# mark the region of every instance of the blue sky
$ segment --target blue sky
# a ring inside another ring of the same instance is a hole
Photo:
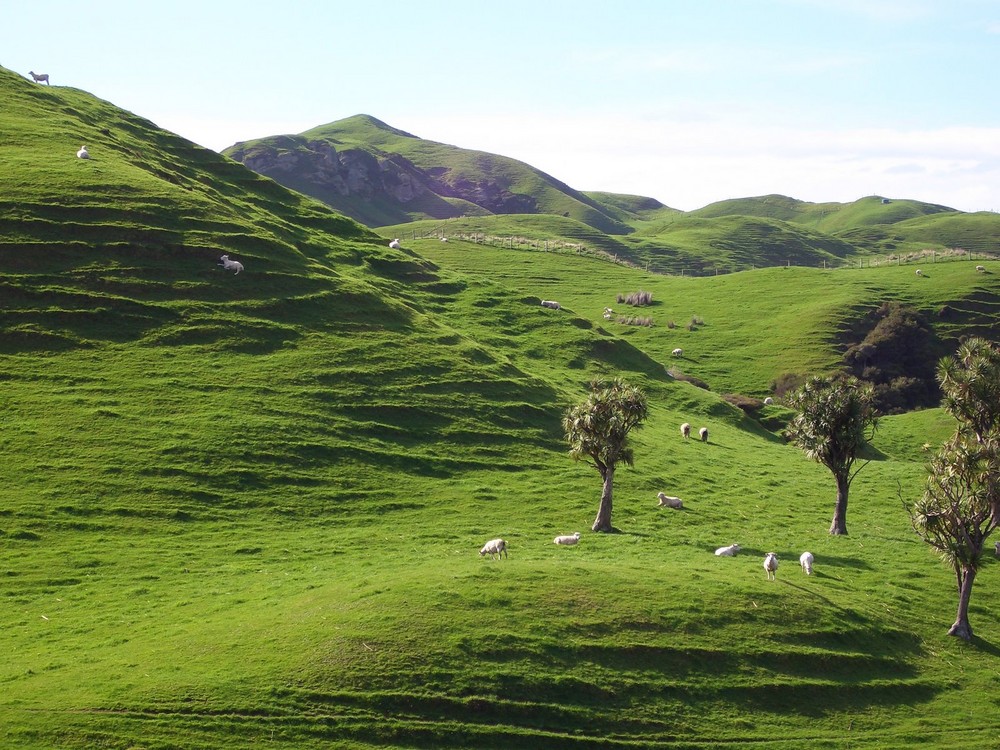
[[[356,114],[366,113],[423,138],[518,158],[579,189],[647,195],[684,211],[729,198],[779,193],[812,202],[845,202],[875,194],[944,204],[965,211],[1000,210],[1000,0],[666,0],[566,1],[395,0],[243,2],[204,0],[73,2],[32,0],[6,4],[0,29],[0,65],[21,73],[48,72],[53,84],[79,87],[214,150],[259,136],[300,131]]]

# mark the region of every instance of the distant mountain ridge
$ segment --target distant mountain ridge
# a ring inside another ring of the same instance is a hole
[[[533,167],[515,159],[426,140],[367,115],[357,115],[292,135],[278,135],[232,145],[222,153],[283,185],[313,197],[365,225],[402,235],[411,223],[414,231],[429,231],[428,221],[461,221],[465,232],[478,220],[483,234],[502,226],[510,235],[580,242],[580,224],[607,237],[591,244],[622,259],[660,272],[709,273],[772,265],[838,265],[869,256],[923,253],[958,248],[987,255],[1000,249],[1000,215],[989,213],[966,214],[943,205],[871,195],[850,203],[812,203],[777,194],[720,201],[687,213],[669,207],[654,198],[595,191],[584,193]],[[562,219],[543,227],[543,217]]]
[[[511,158],[421,139],[367,115],[358,115],[293,135],[280,135],[235,144],[222,152],[257,172],[322,201],[341,212],[372,227],[421,219],[443,219],[471,215],[544,213],[574,218],[609,234],[625,234],[633,230],[602,203],[531,166]]]

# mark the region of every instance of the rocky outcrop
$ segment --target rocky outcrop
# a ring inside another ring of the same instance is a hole
[[[353,213],[348,203],[337,205],[330,197],[361,198],[365,201],[393,204],[405,212],[408,205],[432,194],[441,198],[457,198],[477,205],[492,213],[535,213],[539,209],[534,196],[514,193],[498,181],[461,179],[449,182],[450,171],[446,169],[422,170],[399,154],[378,154],[364,149],[350,148],[338,151],[330,142],[319,140],[308,140],[295,136],[280,136],[248,144],[238,144],[226,151],[228,155],[256,172],[294,189],[314,195],[348,214]],[[424,208],[431,202],[423,200],[420,205]]]

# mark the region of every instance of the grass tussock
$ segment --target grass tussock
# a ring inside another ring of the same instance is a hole
[[[653,303],[652,292],[639,290],[639,291],[628,293],[618,293],[615,298],[619,304],[626,304],[632,306],[647,306]]]

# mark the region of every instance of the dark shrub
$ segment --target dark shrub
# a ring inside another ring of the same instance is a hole
[[[763,406],[763,401],[759,399],[739,394],[724,394],[722,398],[745,412],[749,414],[756,412]]]

